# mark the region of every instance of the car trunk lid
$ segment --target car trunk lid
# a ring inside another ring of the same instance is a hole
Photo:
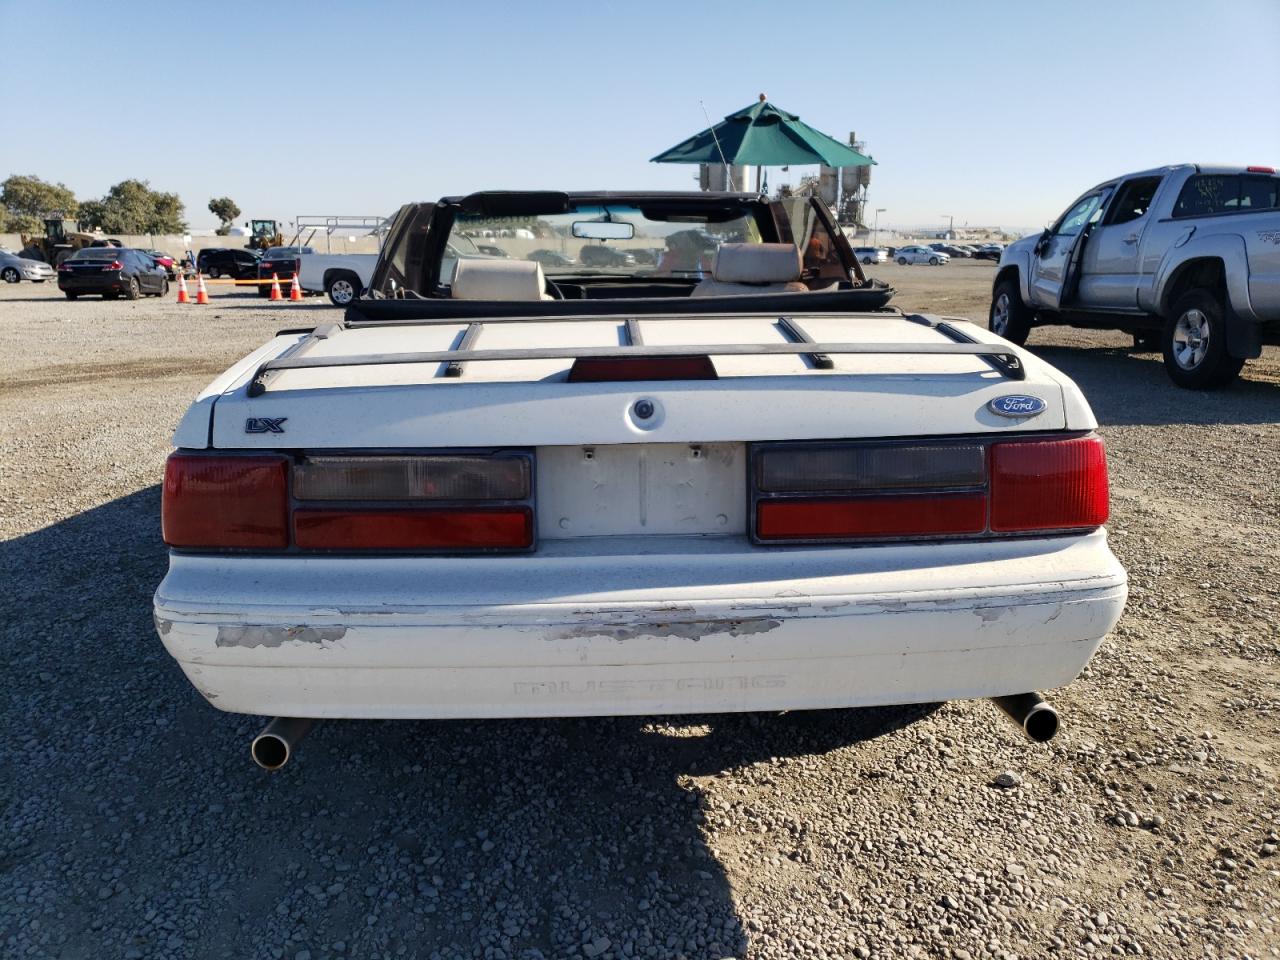
[[[887,314],[790,317],[790,327],[818,343],[864,345],[868,350],[902,344],[922,351],[884,354],[834,353],[824,361],[803,353],[752,354],[752,347],[795,343],[778,316],[734,315],[670,318],[529,319],[469,325],[465,322],[340,328],[302,342],[292,355],[332,366],[275,370],[260,377],[266,388],[255,397],[243,375],[217,401],[211,439],[220,448],[415,448],[753,442],[775,440],[896,437],[1064,429],[1066,418],[1063,390],[1050,368],[1019,352],[1019,381],[981,355],[923,352],[963,340],[999,342],[974,326]],[[569,383],[572,359],[545,353],[619,350],[637,343],[670,351],[703,347],[714,363],[719,379]],[[534,359],[467,360],[452,370],[445,361],[399,363],[409,355],[459,349],[465,340],[474,351],[543,351]],[[1009,394],[1031,397],[1039,413],[1011,418],[993,411],[991,402]],[[649,417],[638,416],[637,402],[648,401]],[[745,350],[717,354],[716,346]]]

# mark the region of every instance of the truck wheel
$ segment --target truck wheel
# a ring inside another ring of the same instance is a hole
[[[1034,312],[1022,302],[1018,281],[1012,278],[1007,278],[996,285],[989,313],[989,329],[997,335],[1017,345],[1024,345],[1028,337]]]
[[[1237,377],[1244,363],[1243,358],[1232,357],[1227,351],[1224,309],[1217,297],[1207,290],[1192,290],[1179,297],[1166,321],[1162,339],[1165,368],[1174,383],[1187,389],[1214,389],[1228,384]]]
[[[327,293],[330,300],[335,306],[344,307],[350,304],[359,294],[360,281],[353,273],[339,273],[331,277],[327,286]]]

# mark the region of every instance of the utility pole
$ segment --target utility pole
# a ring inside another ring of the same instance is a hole
[[[949,218],[949,225],[947,233],[948,234],[946,239],[954,239],[954,216],[950,214],[943,214],[938,216]]]
[[[886,212],[887,208],[876,208],[873,232],[873,239],[872,246],[876,248],[878,239],[878,225],[879,213]]]

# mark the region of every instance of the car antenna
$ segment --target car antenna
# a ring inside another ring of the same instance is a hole
[[[725,181],[726,187],[731,186],[731,179],[730,166],[724,154],[704,102],[700,98],[699,103],[707,123],[725,171]]]

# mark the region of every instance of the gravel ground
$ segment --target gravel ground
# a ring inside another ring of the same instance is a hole
[[[214,711],[192,690],[154,636],[148,603],[166,563],[157,527],[159,479],[170,433],[188,402],[210,378],[277,328],[335,318],[327,304],[269,306],[250,296],[216,291],[211,307],[180,307],[169,301],[67,303],[49,287],[0,287],[0,598],[4,688],[0,729],[0,956],[72,958],[677,957],[1023,957],[1113,955],[1248,957],[1280,956],[1280,584],[1280,354],[1272,348],[1227,392],[1193,395],[1170,386],[1155,355],[1131,353],[1121,334],[1039,329],[1030,344],[1081,382],[1104,426],[1113,469],[1113,543],[1133,578],[1128,612],[1083,677],[1055,696],[1065,728],[1050,747],[1030,745],[987,703],[777,715],[488,722],[350,722],[321,725],[286,771],[268,776],[250,764],[246,745],[261,722]],[[984,317],[992,267],[964,262],[944,267],[880,268],[906,308]]]

